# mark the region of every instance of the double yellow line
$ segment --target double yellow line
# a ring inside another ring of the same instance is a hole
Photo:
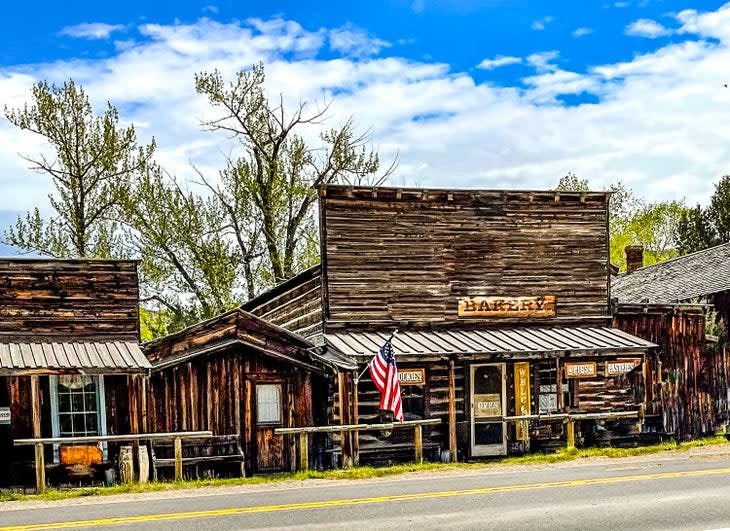
[[[720,469],[697,470],[682,472],[671,472],[601,478],[500,486],[386,496],[296,503],[222,509],[145,515],[35,524],[0,527],[0,531],[34,531],[106,526],[123,524],[216,517],[258,513],[300,510],[383,503],[389,503],[415,500],[489,494],[494,493],[553,488],[572,487],[687,477],[730,474],[730,468],[718,468]]]

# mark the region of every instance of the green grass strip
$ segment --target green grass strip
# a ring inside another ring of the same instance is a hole
[[[310,471],[257,476],[246,478],[191,480],[176,482],[160,482],[121,484],[108,487],[93,487],[49,489],[43,494],[26,494],[14,492],[0,492],[0,501],[60,500],[90,496],[104,496],[127,493],[138,493],[209,487],[218,487],[261,484],[287,481],[353,479],[368,479],[421,471],[459,470],[486,468],[497,468],[504,465],[529,464],[547,464],[595,457],[618,458],[666,452],[683,452],[695,447],[727,445],[730,443],[723,435],[681,443],[669,442],[656,445],[631,448],[606,448],[562,449],[552,453],[539,453],[475,463],[454,463],[448,464],[429,462],[404,464],[382,467],[363,466],[323,471]]]

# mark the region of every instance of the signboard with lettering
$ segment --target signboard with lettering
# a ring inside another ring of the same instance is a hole
[[[0,407],[0,425],[7,425],[11,424],[11,411],[9,407]]]
[[[531,411],[530,392],[530,367],[529,362],[516,362],[514,365],[515,406],[515,415],[519,416],[524,415],[529,415]],[[529,427],[527,421],[518,421],[516,424],[516,440],[527,440],[529,437]]]
[[[398,368],[398,379],[401,386],[408,385],[424,385],[425,381],[425,368],[408,368],[402,369]]]
[[[493,417],[497,417],[502,416],[501,394],[473,394],[474,406],[474,418]]]
[[[463,317],[551,317],[556,315],[556,299],[554,295],[539,296],[511,297],[481,296],[462,298],[458,300],[458,316]]]
[[[567,362],[564,364],[565,376],[567,378],[589,378],[597,376],[597,362]]]
[[[627,373],[639,366],[643,361],[639,358],[630,358],[628,359],[621,359],[606,361],[606,376],[619,376]]]

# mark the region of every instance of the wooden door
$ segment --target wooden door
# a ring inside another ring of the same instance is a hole
[[[277,472],[289,470],[286,446],[286,438],[275,434],[273,429],[287,426],[291,413],[286,406],[288,402],[287,397],[287,387],[284,382],[255,382],[252,396],[253,403],[251,409],[254,415],[255,451],[255,467],[257,472]]]
[[[9,414],[10,416],[10,404],[7,378],[0,376],[0,454],[6,458],[0,459],[0,485],[9,483],[11,475],[10,470],[13,449],[11,429]]]
[[[506,397],[505,364],[500,364],[471,365],[471,456],[506,455],[506,425],[503,419],[506,413]]]

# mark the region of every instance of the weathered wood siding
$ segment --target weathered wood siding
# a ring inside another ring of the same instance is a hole
[[[322,334],[322,311],[321,270],[320,266],[314,266],[286,282],[278,286],[245,304],[242,308],[247,311],[271,323],[298,334],[305,338],[315,341]]]
[[[720,425],[728,421],[730,410],[728,406],[728,389],[730,385],[730,354],[724,349],[705,345],[705,313],[701,307],[664,305],[619,305],[614,320],[614,325],[622,330],[656,343],[660,346],[657,356],[647,367],[647,422],[654,418],[664,431],[680,439],[697,437],[712,432]]]
[[[83,338],[98,338],[138,339],[138,287],[137,264],[133,261],[14,259],[0,259],[0,340],[7,336],[14,337],[31,336],[37,339],[44,336]]]
[[[215,434],[241,434],[249,472],[291,470],[295,459],[294,438],[273,435],[273,426],[258,426],[256,422],[255,384],[275,383],[282,385],[283,421],[278,427],[309,426],[324,422],[326,402],[313,402],[313,392],[321,399],[321,387],[328,385],[323,377],[263,355],[253,349],[237,345],[217,352],[193,358],[189,361],[153,373],[149,381],[147,412],[147,423],[151,431],[211,430]]]
[[[320,191],[323,278],[326,330],[361,326],[371,328],[393,326],[478,326],[538,323],[542,324],[603,323],[608,321],[608,276],[607,195],[602,193],[560,194],[541,192],[440,191],[329,187]],[[554,295],[558,301],[555,317],[493,318],[457,317],[458,298],[484,295],[504,297]]]

